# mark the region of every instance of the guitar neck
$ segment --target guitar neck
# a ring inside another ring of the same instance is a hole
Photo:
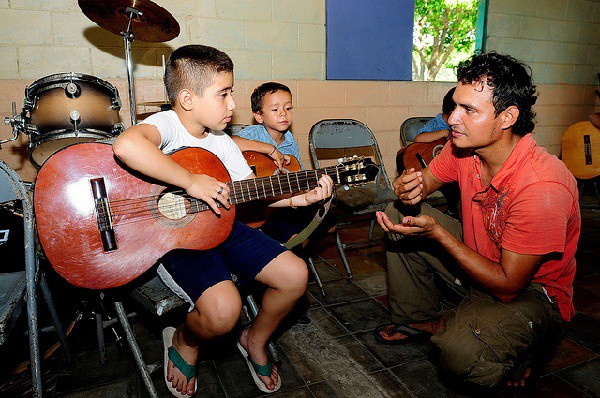
[[[289,173],[280,173],[276,175],[246,180],[236,181],[227,183],[230,189],[230,196],[229,200],[231,205],[235,205],[251,201],[270,198],[282,195],[305,190],[309,190],[317,186],[319,178],[326,174],[330,176],[336,185],[344,182],[339,172],[339,165],[316,170],[306,170]],[[209,206],[203,201],[196,199],[191,199],[193,205],[189,212],[200,212],[209,209]]]

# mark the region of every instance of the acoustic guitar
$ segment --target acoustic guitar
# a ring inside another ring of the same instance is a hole
[[[120,286],[132,280],[154,265],[158,259],[171,249],[179,248],[203,250],[214,247],[224,241],[231,231],[235,216],[235,205],[246,202],[314,188],[323,174],[330,175],[336,184],[359,184],[373,180],[379,171],[369,158],[346,158],[339,165],[317,170],[303,171],[232,182],[226,169],[214,154],[200,148],[185,148],[170,155],[173,160],[191,172],[207,174],[229,185],[231,209],[218,217],[205,202],[188,196],[179,188],[163,184],[128,168],[115,158],[110,144],[99,142],[78,143],[62,149],[48,159],[38,173],[34,194],[34,205],[40,242],[48,260],[56,271],[73,285],[94,289],[102,289]]]
[[[410,144],[400,149],[397,154],[396,159],[396,163],[398,174],[401,174],[406,169],[414,168],[417,171],[421,170],[427,166],[440,152],[446,143],[447,141],[444,137],[431,142],[415,143]]]
[[[600,130],[595,127],[588,121],[583,121],[570,126],[565,132],[562,137],[562,160],[575,177],[581,179],[589,179],[597,177],[600,173]]]
[[[251,151],[243,151],[244,157],[256,176],[261,177],[275,176],[282,173],[296,172],[302,170],[298,161],[294,156],[291,156],[291,161],[289,165],[283,167],[281,170],[277,168],[272,158],[262,153]],[[258,228],[263,225],[266,220],[276,209],[268,207],[266,203],[254,201],[238,205],[236,209],[238,220],[248,225],[253,228]],[[288,198],[294,193],[272,198],[273,201],[284,198]]]

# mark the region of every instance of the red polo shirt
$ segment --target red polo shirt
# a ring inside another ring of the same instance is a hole
[[[526,134],[521,140],[488,185],[483,187],[480,178],[480,158],[471,150],[459,150],[449,142],[429,166],[433,174],[443,182],[458,181],[461,193],[464,243],[492,261],[499,262],[502,248],[521,254],[547,255],[533,278],[533,282],[538,282],[544,286],[550,298],[557,302],[563,319],[569,321],[574,313],[572,301],[573,290],[572,285],[576,267],[575,254],[581,226],[581,221],[576,180],[561,161],[536,144],[531,134]]]

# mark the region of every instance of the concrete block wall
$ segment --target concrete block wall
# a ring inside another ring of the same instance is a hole
[[[168,43],[151,44],[134,41],[133,51],[136,98],[138,102],[163,100],[162,73],[162,55],[168,56],[174,48],[190,43],[204,43],[223,49],[235,62],[235,98],[238,103],[234,123],[252,123],[249,98],[253,88],[267,80],[281,81],[292,89],[295,105],[295,117],[292,130],[300,146],[303,162],[309,165],[308,132],[313,124],[324,118],[349,118],[362,121],[373,130],[381,148],[390,178],[395,175],[395,154],[400,147],[399,128],[403,120],[412,116],[433,116],[440,111],[442,97],[453,83],[368,81],[324,81],[325,49],[325,0],[308,0],[301,2],[290,0],[258,0],[254,1],[214,0],[187,1],[179,0],[158,0],[155,2],[170,11],[180,24],[181,35]],[[531,64],[540,95],[536,108],[537,113],[536,140],[554,154],[560,154],[560,138],[570,124],[586,119],[594,109],[600,109],[600,102],[594,97],[595,75],[600,69],[598,43],[581,43],[584,50],[565,52],[566,47],[548,48],[554,55],[538,50],[533,58],[533,48],[576,40],[589,40],[600,25],[599,0],[530,1],[492,0],[489,8],[488,48],[512,54]],[[74,0],[0,0],[0,116],[10,114],[12,100],[20,112],[26,86],[44,76],[71,71],[90,74],[113,84],[118,88],[123,105],[121,112],[122,119],[128,126],[130,120],[122,38],[106,31],[85,17]],[[29,181],[35,180],[36,170],[27,159],[27,137],[22,134],[16,142],[5,144],[0,152],[0,158]],[[530,23],[540,16],[549,19],[548,26],[564,21],[565,28],[545,35],[544,23]],[[546,8],[546,3],[553,4],[565,12],[559,18]],[[9,138],[9,126],[0,126],[0,139]],[[156,111],[155,107],[138,107],[138,114]],[[547,72],[552,69],[564,71],[554,74]],[[573,76],[585,76],[576,82]],[[585,12],[575,13],[582,6]],[[531,47],[522,47],[531,41]]]
[[[503,53],[507,53],[529,64],[537,84],[568,84],[583,85],[596,83],[600,69],[600,0],[488,0],[489,7],[487,31],[487,49],[495,49]]]
[[[236,72],[238,79],[325,79],[325,0],[305,0],[301,2],[293,0],[254,0],[250,1],[224,0],[157,0],[153,2],[168,10],[180,25],[180,35],[167,43],[147,43],[137,40],[132,41],[132,58],[134,62],[136,78],[158,78],[162,76],[162,56],[167,57],[175,48],[192,43],[204,43],[226,51],[238,67]],[[55,73],[76,72],[97,76],[103,79],[126,78],[123,38],[105,30],[85,16],[75,0],[0,0],[0,55],[2,62],[0,69],[0,79],[35,79]]]

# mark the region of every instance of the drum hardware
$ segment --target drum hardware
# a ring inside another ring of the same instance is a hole
[[[18,138],[19,131],[23,131],[24,125],[23,115],[16,113],[16,104],[13,100],[12,105],[12,116],[7,116],[4,118],[4,122],[6,125],[10,125],[12,129],[12,133],[13,137],[4,140],[0,140],[0,150],[2,144],[9,142],[14,141]]]
[[[83,12],[89,19],[110,32],[123,37],[125,50],[125,60],[127,73],[130,113],[132,125],[137,124],[133,69],[133,62],[131,56],[131,43],[136,39],[146,42],[163,42],[171,40],[179,35],[180,31],[179,24],[167,10],[149,0],[106,0],[102,2],[95,0],[78,0],[78,4]]]

